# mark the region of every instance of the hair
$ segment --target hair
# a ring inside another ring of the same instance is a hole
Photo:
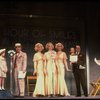
[[[75,51],[75,48],[73,47],[71,47],[70,50],[73,48]]]
[[[79,44],[75,45],[80,47],[80,45]]]
[[[53,49],[54,49],[54,46],[52,42],[48,42],[45,47],[47,50],[50,44],[51,44]]]
[[[71,46],[69,53],[71,53],[71,49],[73,48],[74,50],[75,51],[76,51],[74,47],[72,47]]]
[[[36,43],[35,45],[35,49],[34,47],[35,51],[38,51],[38,47],[40,47],[41,46],[43,51],[44,48],[43,45],[40,43]]]
[[[55,48],[58,49],[59,44],[62,48],[63,50],[64,48],[63,44],[59,42],[60,43],[55,44]]]
[[[20,44],[20,46],[15,46],[14,45],[15,50],[17,47],[20,47],[22,50],[22,44],[21,43],[17,43],[15,44]]]
[[[0,53],[0,56],[7,51],[6,50],[6,49]]]

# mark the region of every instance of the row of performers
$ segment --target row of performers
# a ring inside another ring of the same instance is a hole
[[[35,44],[35,48],[34,48],[36,52],[33,57],[34,66],[34,70],[33,75],[37,75],[37,79],[34,91],[33,92],[33,97],[35,97],[39,95],[48,96],[54,96],[59,95],[66,96],[70,96],[65,79],[65,70],[68,71],[70,71],[69,67],[68,69],[67,58],[67,54],[63,51],[64,47],[62,43],[57,43],[55,46],[55,47],[57,50],[57,52],[53,51],[54,47],[54,45],[50,42],[46,44],[46,48],[48,51],[43,54],[42,52],[44,48],[44,46],[40,43]],[[83,53],[81,53],[81,49],[79,45],[76,45],[75,49],[74,47],[70,49],[70,55],[73,56],[77,55],[77,61],[70,61],[70,65],[72,66],[73,72],[75,79],[77,91],[76,92],[76,96],[81,96],[81,89],[80,85],[82,85],[82,88],[85,96],[88,96],[87,90],[87,86],[85,74],[85,57]],[[22,47],[21,43],[16,43],[15,46],[16,53],[13,58],[14,73],[15,85],[15,96],[19,96],[23,97],[25,93],[25,81],[24,77],[23,79],[18,78],[18,72],[21,71],[24,73],[26,73],[27,61],[27,55],[26,53],[22,51]],[[1,49],[0,52],[0,90],[3,90],[4,88],[4,80],[6,76],[7,69],[7,65],[6,61],[5,56],[6,49]]]

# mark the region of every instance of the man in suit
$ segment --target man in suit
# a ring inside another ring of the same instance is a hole
[[[85,96],[88,96],[87,87],[87,81],[85,72],[86,70],[85,64],[86,62],[85,54],[81,52],[81,49],[79,45],[76,45],[76,49],[75,47],[76,51],[76,55],[78,56],[78,61],[76,62],[72,62],[73,72],[75,79],[76,86],[77,92],[77,96],[76,94],[77,98],[79,96],[81,96],[81,85]]]
[[[26,72],[27,62],[27,54],[26,53],[22,51],[22,45],[20,43],[16,43],[15,46],[16,53],[13,58],[14,73],[15,85],[15,96],[19,96],[24,97],[25,87],[25,79],[23,78],[18,78],[18,74],[20,70],[21,71],[24,73]]]

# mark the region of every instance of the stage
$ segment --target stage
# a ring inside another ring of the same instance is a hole
[[[18,97],[6,98],[9,99],[100,99],[100,95],[94,97],[92,96],[85,97],[83,96],[79,97],[75,97],[73,94],[73,96],[65,97],[38,97],[26,96],[22,98]]]

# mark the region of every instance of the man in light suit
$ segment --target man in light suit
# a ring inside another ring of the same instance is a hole
[[[15,46],[16,53],[13,58],[14,73],[15,85],[15,96],[19,96],[24,97],[25,87],[25,79],[23,78],[18,78],[18,75],[19,71],[23,71],[21,72],[26,73],[27,61],[27,54],[24,52],[22,52],[22,45],[20,43],[16,43]]]

